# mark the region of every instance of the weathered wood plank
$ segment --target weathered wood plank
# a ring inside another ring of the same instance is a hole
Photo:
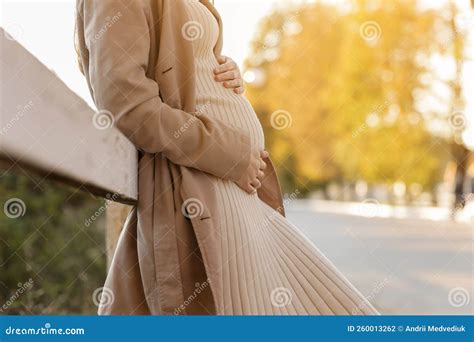
[[[19,44],[7,37],[0,27],[0,74],[1,78],[0,157],[13,164],[19,164],[39,172],[49,179],[54,178],[85,188],[98,196],[107,197],[115,201],[130,204],[137,200],[137,152],[133,145],[112,125],[105,130],[103,125],[109,118],[107,113],[96,113],[80,98],[65,85],[59,78]]]

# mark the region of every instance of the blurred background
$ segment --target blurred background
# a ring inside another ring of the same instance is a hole
[[[289,217],[341,270],[383,314],[472,314],[473,277],[474,178],[474,25],[471,0],[420,0],[232,1],[217,0],[215,4],[224,21],[224,53],[239,62],[246,84],[246,94],[264,126],[267,148],[277,166]],[[68,187],[4,161],[0,166],[0,200],[5,209],[11,198],[21,199],[25,209],[22,215],[0,215],[0,314],[95,314],[98,294],[105,278],[107,249],[105,231],[109,202],[94,196],[82,188]],[[93,107],[85,81],[77,68],[73,45],[74,1],[3,1],[0,24],[9,34],[50,68],[72,89]]]

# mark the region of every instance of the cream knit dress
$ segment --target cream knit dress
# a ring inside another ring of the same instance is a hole
[[[223,272],[223,295],[224,315],[326,315],[377,314],[376,310],[347,280],[323,254],[291,223],[259,199],[256,194],[248,194],[232,182],[216,178],[215,184],[221,219],[220,233],[224,265]],[[251,105],[244,95],[237,94],[214,80],[213,69],[219,65],[213,52],[213,48],[217,42],[219,29],[217,21],[211,12],[197,0],[185,0],[191,21],[187,23],[194,31],[192,39],[196,61],[196,102],[199,114],[212,116],[248,132],[254,144],[264,149],[264,137],[261,125]]]

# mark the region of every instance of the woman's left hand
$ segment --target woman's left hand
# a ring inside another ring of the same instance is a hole
[[[225,88],[233,89],[234,93],[241,94],[244,92],[244,88],[242,79],[240,71],[235,61],[228,57],[222,55],[217,57],[217,60],[220,65],[214,69],[214,79],[219,82],[221,82]]]

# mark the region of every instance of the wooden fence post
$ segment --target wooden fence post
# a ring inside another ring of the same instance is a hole
[[[107,264],[109,268],[117,245],[118,239],[120,234],[127,217],[132,207],[130,206],[115,202],[111,202],[108,206],[106,212],[106,240],[107,260]]]

